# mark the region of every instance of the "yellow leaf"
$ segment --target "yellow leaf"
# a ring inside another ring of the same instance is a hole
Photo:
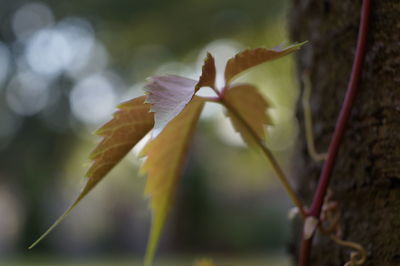
[[[216,71],[215,62],[213,56],[209,53],[207,53],[207,56],[204,62],[202,69],[202,73],[199,79],[199,81],[196,85],[196,87],[195,91],[199,90],[202,87],[209,87],[214,88],[215,84],[216,75]]]
[[[245,50],[237,54],[232,58],[228,60],[225,70],[225,80],[227,84],[236,76],[252,67],[281,57],[291,53],[301,48],[301,47],[305,42],[297,44],[295,44],[287,47],[283,49],[279,48],[273,49],[260,48]]]
[[[78,200],[82,199],[127,153],[153,128],[154,122],[153,113],[149,112],[150,108],[149,104],[144,103],[146,96],[142,96],[126,102],[119,105],[119,109],[114,115],[113,119],[96,131],[96,134],[103,137],[102,141],[101,141],[89,157],[94,161],[86,174],[89,179],[85,187],[78,198]]]
[[[86,185],[72,205],[42,236],[28,248],[32,248],[38,243],[58,225],[72,210],[108,173],[152,128],[154,123],[153,113],[149,112],[150,108],[149,104],[144,103],[146,96],[142,96],[121,104],[118,111],[113,114],[113,119],[101,127],[96,133],[104,138],[100,142],[90,156],[93,162],[86,174],[88,179]]]
[[[194,131],[195,126],[204,104],[204,100],[195,96],[189,104],[184,108],[182,112],[171,121],[158,136],[147,144],[143,149],[141,155],[147,157],[141,169],[142,173],[147,174],[147,181],[145,194],[150,197],[150,206],[152,210],[152,226],[146,254],[146,265],[151,265],[155,250],[174,195],[176,191],[182,168],[186,155],[188,147]]]
[[[244,141],[250,145],[254,145],[254,137],[251,136],[249,129],[244,126],[242,118],[259,139],[265,140],[265,133],[264,126],[267,124],[271,125],[273,120],[267,115],[267,111],[269,104],[253,85],[246,84],[242,84],[231,87],[227,90],[224,97],[224,101],[233,111],[228,110],[227,115],[230,119],[234,127],[241,135]]]

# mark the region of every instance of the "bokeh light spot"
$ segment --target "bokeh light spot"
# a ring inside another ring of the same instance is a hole
[[[52,29],[44,29],[37,32],[31,39],[28,44],[26,55],[29,66],[36,72],[41,74],[52,75],[56,75],[71,63],[73,54],[72,48],[67,39],[62,33],[56,30]]]
[[[48,80],[41,76],[35,73],[31,72],[23,72],[14,77],[10,82],[6,90],[6,100],[9,107],[16,113],[20,115],[26,116],[30,116],[35,114],[42,110],[46,105],[48,101]]]
[[[41,3],[30,3],[23,6],[17,10],[13,17],[12,22],[12,28],[16,37],[20,40],[24,40],[28,38],[31,34],[41,29],[49,26],[53,24],[54,20],[53,15],[51,11],[45,4]]]
[[[103,75],[99,74],[95,74],[84,79],[77,84],[73,89],[70,95],[70,102],[73,114],[82,122],[90,124],[98,124],[104,122],[110,118],[116,104],[116,95],[112,83]]]

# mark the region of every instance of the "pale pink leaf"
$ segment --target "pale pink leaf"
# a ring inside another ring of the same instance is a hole
[[[149,82],[145,88],[148,95],[145,103],[151,104],[151,112],[154,112],[155,125],[153,132],[153,136],[158,135],[167,124],[182,111],[192,98],[195,92],[197,81],[179,76],[171,75],[166,76],[156,76],[149,78]]]

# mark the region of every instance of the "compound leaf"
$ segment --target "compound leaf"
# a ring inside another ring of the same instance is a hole
[[[39,239],[32,244],[29,248],[33,248],[38,243],[58,225],[73,209],[109,172],[152,128],[154,124],[153,114],[149,112],[151,105],[144,103],[145,95],[126,102],[118,106],[119,110],[114,113],[113,119],[96,131],[96,134],[103,137],[103,138],[89,157],[93,162],[86,174],[88,179],[85,186],[77,198],[71,206]]]
[[[265,140],[265,132],[264,128],[267,124],[271,125],[272,121],[267,112],[269,105],[265,99],[254,86],[247,84],[240,84],[232,87],[227,90],[224,97],[224,100],[228,106],[233,110],[231,111],[227,111],[227,115],[230,119],[234,127],[241,135],[244,141],[250,145],[254,145],[254,137],[250,135],[249,129],[244,125],[243,120],[249,126],[251,131],[261,140]]]
[[[263,48],[250,49],[242,51],[237,54],[227,62],[224,75],[226,83],[229,84],[231,80],[239,74],[253,67],[258,65],[281,57],[300,49],[304,43],[295,44],[282,49],[282,48],[269,49]]]
[[[150,207],[152,210],[152,226],[146,254],[146,265],[151,265],[157,244],[174,195],[176,191],[182,168],[187,152],[190,141],[194,132],[194,129],[204,104],[204,100],[196,96],[183,110],[183,111],[170,122],[159,135],[148,143],[142,150],[141,155],[146,157],[144,164],[142,165],[141,172],[147,174],[147,181],[145,194],[150,197]]]

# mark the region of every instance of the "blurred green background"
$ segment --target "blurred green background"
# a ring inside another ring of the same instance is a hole
[[[62,213],[78,194],[84,183],[83,175],[89,164],[87,156],[99,140],[90,133],[111,118],[115,107],[119,102],[141,95],[146,77],[156,74],[175,74],[198,79],[205,53],[210,52],[216,57],[218,69],[222,73],[225,60],[244,48],[274,47],[286,42],[287,1],[262,0],[252,1],[226,0],[217,1],[203,0],[154,0],[150,1],[118,0],[42,1],[0,0],[0,265],[140,265],[145,250],[150,222],[150,215],[143,193],[145,178],[136,174],[141,161],[137,157],[138,147],[84,200],[58,228],[33,250],[28,251],[27,247]],[[175,205],[160,244],[156,265],[190,265],[196,258],[211,257],[217,262],[229,265],[289,265],[290,222],[286,219],[290,203],[261,154],[247,149],[224,116],[222,108],[210,103],[204,113],[192,146]],[[293,109],[298,93],[294,78],[292,58],[286,57],[255,69],[239,79],[256,84],[273,105],[272,114],[276,126],[266,129],[269,136],[268,144],[288,172],[291,150],[298,131]]]

